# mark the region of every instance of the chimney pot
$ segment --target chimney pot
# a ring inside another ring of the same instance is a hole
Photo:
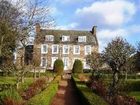
[[[96,32],[97,26],[93,26],[92,30],[92,34],[95,35],[96,35]]]
[[[39,33],[40,31],[40,24],[38,23],[36,23],[36,33]]]

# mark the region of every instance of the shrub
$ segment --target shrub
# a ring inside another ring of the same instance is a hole
[[[52,69],[56,72],[57,72],[58,75],[61,75],[63,73],[64,67],[63,61],[61,59],[57,59],[54,63],[54,68]]]
[[[81,61],[77,59],[76,59],[73,65],[73,70],[72,68],[73,73],[82,73],[83,71],[83,65]]]
[[[5,98],[3,101],[3,105],[24,105],[24,102],[21,100],[15,100],[11,98]]]
[[[105,86],[101,80],[96,81],[98,80],[93,80],[90,86],[91,89],[100,96],[104,98],[106,97],[107,91],[106,87]]]
[[[114,95],[111,105],[137,105],[136,100],[134,98],[127,96],[116,95],[115,97]]]
[[[27,90],[24,90],[26,91],[22,93],[22,97],[26,100],[30,99],[30,98],[39,93],[46,88],[46,79],[45,78],[41,78],[39,79],[38,79],[29,86]]]
[[[3,105],[17,105],[21,105],[22,101],[22,97],[18,94],[17,90],[13,88],[10,88],[10,89],[3,91],[0,93],[0,103],[3,103]],[[20,103],[21,104],[19,104],[19,103]]]

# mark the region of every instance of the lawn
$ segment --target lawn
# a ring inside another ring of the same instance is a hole
[[[13,86],[16,82],[16,78],[14,77],[6,77],[0,76],[0,84],[13,84]]]

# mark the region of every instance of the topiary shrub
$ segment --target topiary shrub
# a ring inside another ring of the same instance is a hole
[[[54,69],[55,73],[56,71],[58,75],[61,75],[63,73],[64,67],[63,61],[61,59],[57,59],[54,63],[53,71]]]
[[[72,72],[75,73],[83,73],[83,65],[81,61],[77,59],[76,59],[73,65],[73,67]]]

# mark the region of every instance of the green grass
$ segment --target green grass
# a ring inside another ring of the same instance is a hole
[[[26,90],[33,81],[33,78],[25,78],[25,79],[24,83],[20,83],[19,86],[18,92],[19,91],[21,93]]]
[[[6,77],[0,76],[0,84],[12,84],[12,85],[16,83],[16,78],[14,77]]]
[[[134,92],[130,92],[128,95],[136,98],[137,101],[140,102],[140,91],[132,91]]]

